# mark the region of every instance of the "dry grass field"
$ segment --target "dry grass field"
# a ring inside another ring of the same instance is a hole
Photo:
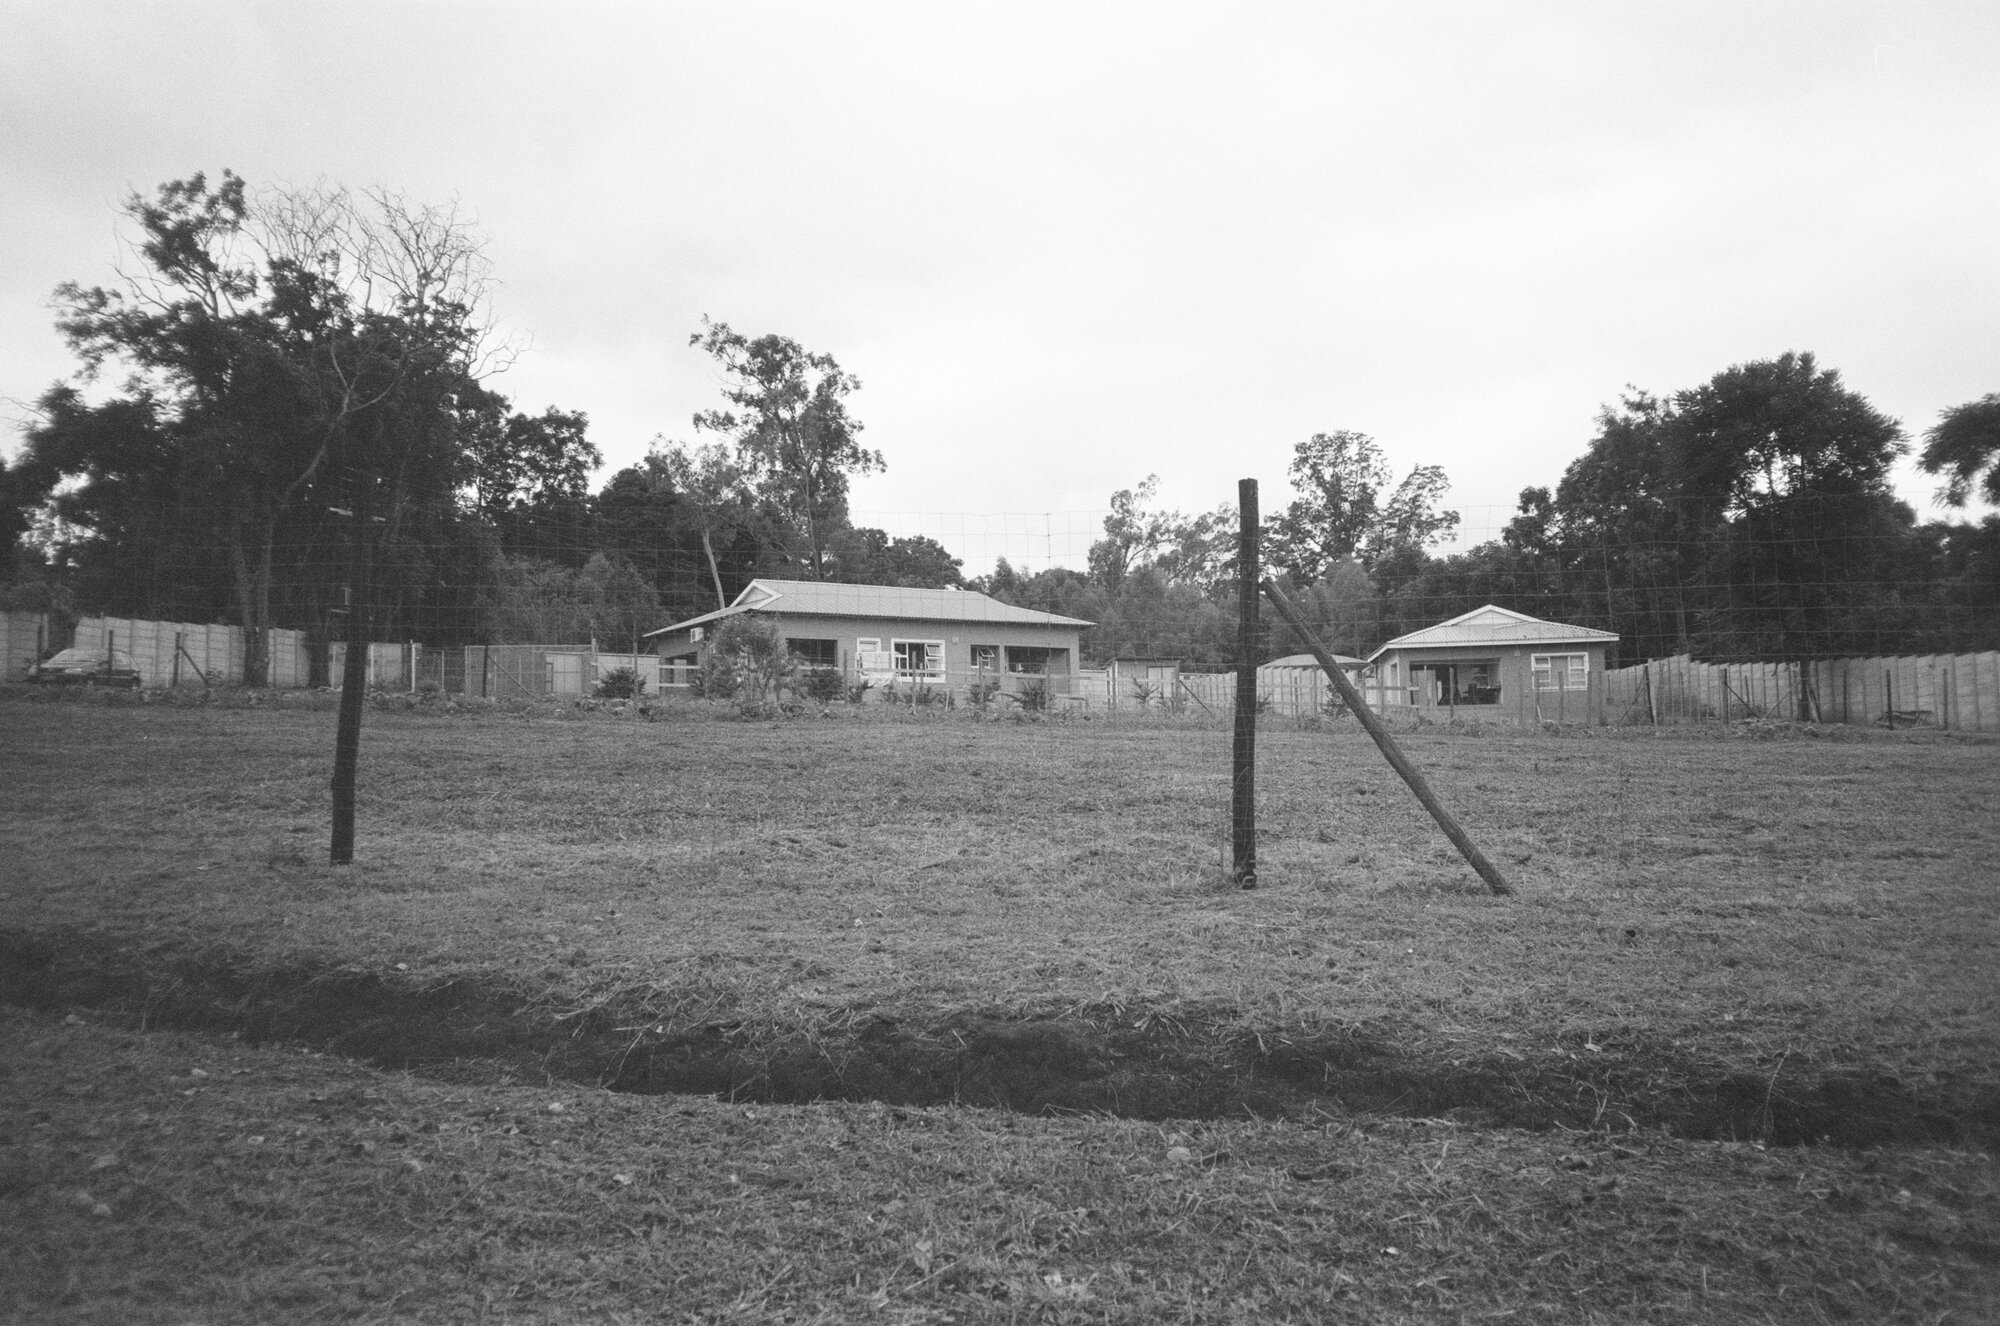
[[[1271,725],[1260,742],[1261,888],[1231,889],[1221,868],[1228,734],[1184,720],[979,722],[963,711],[849,711],[776,723],[736,722],[708,709],[501,712],[388,702],[367,717],[357,864],[324,865],[333,714],[322,700],[196,705],[0,696],[0,964],[8,1135],[0,1162],[0,1310],[21,1321],[511,1320],[754,1321],[1987,1321],[2000,1311],[2000,908],[2000,746],[1921,733],[1411,731],[1404,745],[1520,892],[1491,898],[1354,726]]]

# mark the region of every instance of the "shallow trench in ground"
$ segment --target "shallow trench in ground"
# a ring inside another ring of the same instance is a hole
[[[1835,1067],[1750,1072],[1701,1063],[1670,1047],[1625,1044],[1580,1059],[1439,1058],[1366,1028],[1257,1033],[1223,1017],[1207,1023],[1127,1009],[1119,1019],[958,1011],[921,1024],[878,1017],[830,1029],[715,1021],[682,1027],[679,1008],[639,995],[612,998],[567,1015],[548,1009],[545,995],[498,978],[426,985],[349,969],[260,969],[214,957],[133,953],[76,936],[0,933],[0,1001],[40,1009],[93,1011],[143,1029],[197,1030],[310,1046],[381,1065],[461,1080],[561,1080],[639,1093],[697,1093],[776,1103],[839,1099],[905,1104],[957,1103],[1022,1111],[1088,1111],[1151,1119],[1300,1116],[1311,1113],[1452,1116],[1474,1126],[1654,1127],[1692,1138],[1851,1146],[1926,1144],[1994,1149],[2000,1142],[2000,1076],[1940,1076],[1920,1086],[1883,1074]]]

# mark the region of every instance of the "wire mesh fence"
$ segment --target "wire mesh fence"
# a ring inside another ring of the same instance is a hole
[[[1800,517],[1750,547],[1741,527],[1667,539],[1635,524],[1623,539],[1528,541],[1505,511],[1468,512],[1457,551],[1335,563],[1310,584],[1287,580],[1316,632],[1357,665],[1351,673],[1376,713],[1471,722],[1693,723],[1751,718],[2000,731],[2000,581],[1995,572],[1999,522],[1844,530],[1837,538]],[[69,645],[128,654],[146,686],[338,686],[355,602],[353,541],[368,538],[368,685],[485,698],[591,696],[620,673],[652,695],[699,693],[712,643],[670,628],[757,605],[754,584],[803,583],[804,570],[753,539],[707,547],[679,497],[610,486],[598,497],[494,519],[465,507],[456,492],[410,493],[368,532],[330,504],[278,523],[260,564],[246,563],[227,507],[204,507],[186,491],[111,528],[43,528],[16,559],[15,603],[41,596],[48,606],[0,613],[0,668],[10,681]],[[848,530],[821,568],[847,600],[824,621],[783,624],[805,674],[837,672],[839,698],[870,703],[1000,705],[1114,716],[1214,720],[1234,704],[1235,612],[1227,571],[1234,538],[1214,536],[1204,558],[1159,547],[1112,548],[1103,511],[871,516],[885,528]],[[1395,642],[1489,608],[1603,635],[1603,649],[1394,651]],[[1261,629],[1257,703],[1279,717],[1337,719],[1340,702],[1284,624],[1267,618]],[[870,593],[922,590],[945,600],[1077,623],[1074,632],[1044,640],[993,632],[970,610],[959,628],[927,607],[915,623],[866,606]]]

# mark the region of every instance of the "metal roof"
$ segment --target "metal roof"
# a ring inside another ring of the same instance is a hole
[[[1311,653],[1298,653],[1274,659],[1259,666],[1266,668],[1290,668],[1318,670],[1321,666],[1317,658]],[[1335,653],[1331,655],[1335,663],[1344,670],[1350,670],[1366,666],[1363,659]]]
[[[1441,623],[1389,640],[1369,657],[1371,663],[1390,650],[1463,646],[1577,643],[1612,643],[1620,639],[1616,633],[1543,620],[1490,604]]]
[[[976,591],[765,579],[754,580],[728,607],[649,632],[646,639],[754,611],[782,615],[809,615],[1086,628],[1096,623],[1006,604]]]

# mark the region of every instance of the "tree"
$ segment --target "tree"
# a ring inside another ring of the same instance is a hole
[[[493,530],[503,551],[511,555],[549,558],[568,564],[579,564],[590,556],[589,478],[603,460],[600,450],[587,436],[588,418],[581,412],[564,412],[551,405],[539,416],[506,413],[506,399],[490,392],[474,416],[469,440],[470,494],[473,511]]]
[[[375,605],[434,613],[463,603],[471,541],[462,537],[458,495],[470,479],[467,455],[485,397],[476,384],[505,351],[491,337],[484,305],[490,282],[481,241],[451,208],[417,205],[384,190],[359,196],[328,185],[251,195],[240,178],[226,171],[215,187],[199,174],[127,201],[138,265],[119,288],[61,286],[58,326],[81,361],[84,386],[115,362],[128,372],[121,392],[93,402],[68,383],[44,395],[42,422],[27,433],[27,467],[55,520],[80,527],[60,542],[110,561],[144,547],[184,583],[150,584],[171,605],[191,593],[230,596],[246,636],[245,681],[263,682],[268,629],[286,616],[312,628],[343,612],[349,659],[358,660],[370,637]],[[363,668],[347,668],[335,741],[331,859],[352,860]]]
[[[676,494],[698,534],[712,582],[718,609],[729,605],[730,597],[725,589],[719,549],[732,549],[746,538],[757,549],[756,531],[765,526],[748,470],[731,456],[730,449],[719,443],[697,448],[676,442],[662,447],[658,438],[644,461],[648,480],[658,490]]]
[[[1332,566],[1318,582],[1295,590],[1291,595],[1305,622],[1329,649],[1352,656],[1364,656],[1376,637],[1377,592],[1367,572],[1359,562],[1349,557]],[[1308,645],[1282,620],[1274,625],[1270,635],[1272,652],[1278,656],[1307,651]]]
[[[1700,564],[1702,548],[1713,532],[1702,528],[1704,506],[1685,499],[1672,431],[1672,404],[1633,387],[1622,398],[1619,407],[1600,410],[1597,434],[1583,455],[1570,464],[1547,507],[1525,492],[1523,517],[1510,529],[1538,540],[1554,596],[1543,616],[1619,631],[1622,647],[1645,659],[1688,650],[1704,581]]]
[[[1926,443],[1918,462],[1925,473],[1948,475],[1939,497],[1953,507],[1963,507],[1975,493],[1987,503],[2000,504],[2000,392],[1943,411],[1938,422],[1926,434]]]
[[[1684,503],[1701,525],[1725,522],[1704,558],[1707,580],[1732,587],[1725,604],[1711,604],[1703,630],[1715,652],[1785,656],[1836,652],[1867,639],[1866,605],[1880,582],[1893,577],[1901,543],[1914,525],[1914,514],[1893,496],[1888,480],[1894,461],[1908,450],[1899,425],[1841,383],[1837,371],[1820,369],[1811,353],[1787,353],[1774,359],[1732,366],[1698,388],[1676,394],[1668,433]]]
[[[1065,567],[1052,567],[1030,575],[1023,575],[1002,558],[997,559],[994,574],[970,582],[968,587],[1015,606],[1088,620],[1102,621],[1106,599],[1103,590],[1084,574]]]
[[[717,606],[701,541],[700,512],[675,486],[664,470],[662,457],[656,452],[612,475],[591,501],[592,544],[608,556],[629,562],[650,581],[673,621],[688,618]],[[731,577],[743,573],[732,550],[724,548]]]
[[[1557,561],[1562,596],[1574,607],[1573,620],[1619,631],[1627,649],[1644,658],[1685,649],[1714,656],[1793,656],[1869,646],[1874,635],[1867,606],[1898,574],[1914,517],[1887,487],[1890,469],[1905,449],[1900,428],[1807,354],[1789,353],[1724,369],[1706,383],[1663,399],[1633,389],[1617,411],[1606,409],[1590,449],[1567,469],[1549,511],[1535,510],[1514,529],[1518,537],[1541,539]]]
[[[1892,463],[1907,450],[1900,426],[1841,383],[1837,370],[1820,370],[1812,353],[1787,352],[1776,359],[1731,366],[1700,387],[1676,394],[1672,421],[1680,487],[1687,499],[1724,504],[1732,513],[1792,498],[1885,494]]]
[[[347,596],[337,548],[353,536],[363,486],[384,547],[408,549],[431,543],[457,517],[449,496],[461,483],[472,390],[492,348],[482,309],[488,281],[480,242],[449,209],[414,206],[392,193],[356,195],[326,187],[251,195],[240,178],[226,171],[216,186],[198,174],[126,203],[138,265],[118,288],[65,285],[57,291],[58,325],[81,362],[78,384],[60,384],[43,397],[40,422],[28,431],[23,467],[58,531],[53,552],[107,596],[134,611],[229,613],[247,630],[245,681],[263,681],[266,629],[281,622],[317,629]],[[401,601],[428,596],[408,578],[439,566],[429,555],[390,564]],[[93,400],[83,393],[112,364],[126,373],[121,389]]]
[[[1109,591],[1116,592],[1132,567],[1161,548],[1168,538],[1174,514],[1145,509],[1156,495],[1159,481],[1157,475],[1150,475],[1134,489],[1118,490],[1110,498],[1111,513],[1102,522],[1107,537],[1094,543],[1088,553],[1089,574]]]
[[[645,633],[666,623],[657,592],[631,563],[596,552],[581,568],[566,567],[547,559],[501,557],[493,569],[494,594],[489,625],[490,637],[498,642],[550,644],[601,640],[616,648],[634,648]]]
[[[1172,584],[1189,586],[1208,598],[1223,593],[1236,576],[1241,521],[1236,503],[1227,502],[1208,512],[1187,516],[1174,512],[1164,531],[1164,540],[1153,558],[1153,565]]]
[[[1318,434],[1298,444],[1289,471],[1297,497],[1281,512],[1266,521],[1264,539],[1267,559],[1301,584],[1310,584],[1344,558],[1355,557],[1371,572],[1386,561],[1426,550],[1450,535],[1459,524],[1459,515],[1437,507],[1449,485],[1439,466],[1417,466],[1392,490],[1384,494],[1393,474],[1379,445],[1366,434],[1345,430]]]
[[[836,533],[828,548],[828,580],[847,583],[926,588],[956,588],[964,585],[960,559],[953,557],[943,545],[926,536],[903,536],[892,539],[882,530],[869,528],[849,529]]]
[[[847,414],[846,397],[861,386],[859,380],[844,372],[830,354],[809,352],[791,339],[771,334],[751,340],[721,323],[704,319],[704,332],[694,334],[689,342],[714,358],[725,374],[724,397],[735,409],[698,412],[695,428],[723,435],[734,445],[734,460],[784,540],[789,556],[816,580],[825,578],[826,549],[833,535],[847,525],[847,496],[850,477],[883,469],[882,456],[859,445],[860,423]]]

